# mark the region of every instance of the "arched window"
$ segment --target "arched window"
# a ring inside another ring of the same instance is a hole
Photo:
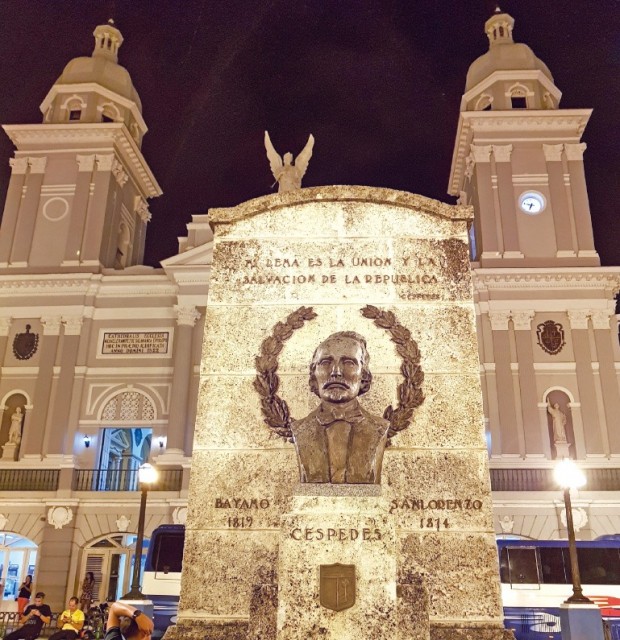
[[[103,104],[98,107],[98,111],[100,112],[102,122],[118,122],[122,121],[121,113],[116,105],[112,103],[108,102]]]
[[[16,533],[8,532],[0,532],[0,584],[4,585],[1,594],[1,601],[16,601],[20,586],[26,576],[31,575],[34,579],[38,547],[35,542]]]

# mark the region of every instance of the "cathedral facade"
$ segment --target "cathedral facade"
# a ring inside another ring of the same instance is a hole
[[[3,410],[0,428],[0,544],[4,610],[13,607],[16,588],[29,572],[55,609],[77,590],[86,571],[94,571],[98,599],[116,598],[128,591],[138,522],[137,468],[147,460],[158,466],[159,480],[149,493],[146,535],[160,524],[185,522],[204,321],[212,251],[212,235],[206,215],[194,215],[177,253],[156,270],[142,265],[149,214],[148,201],[162,192],[140,149],[147,130],[139,97],[126,70],[117,63],[122,34],[112,23],[96,27],[94,53],[70,61],[41,104],[42,123],[4,126],[16,149],[0,232],[0,397]],[[593,241],[581,138],[591,110],[562,108],[552,74],[527,45],[513,42],[513,18],[498,12],[485,23],[490,49],[470,66],[462,101],[448,191],[475,210],[471,247],[482,380],[497,534],[539,539],[567,537],[561,495],[551,479],[555,460],[571,456],[587,473],[589,484],[574,500],[575,522],[582,540],[620,532],[620,349],[614,299],[620,288],[620,268],[602,268]]]

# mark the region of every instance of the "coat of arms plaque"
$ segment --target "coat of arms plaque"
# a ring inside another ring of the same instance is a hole
[[[39,335],[35,333],[30,333],[31,325],[26,323],[26,333],[16,333],[13,343],[13,352],[16,359],[21,360],[26,360],[31,358],[37,351],[39,339]]]
[[[340,611],[349,608],[355,604],[356,592],[356,578],[355,565],[345,565],[337,563],[330,565],[320,565],[320,603],[322,606],[335,611]]]
[[[565,344],[564,333],[563,326],[559,323],[552,321],[554,320],[549,320],[537,325],[537,331],[538,343],[544,351],[551,355],[557,355],[562,349]]]

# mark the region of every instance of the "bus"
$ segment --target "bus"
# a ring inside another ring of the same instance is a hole
[[[501,584],[506,628],[513,629],[517,640],[561,640],[560,619],[560,604],[572,594],[572,578],[567,540],[532,540],[501,538],[498,542]],[[185,528],[181,525],[163,525],[156,528],[152,534],[145,566],[143,592],[153,601],[156,635],[161,635],[169,625],[175,623],[178,609]],[[584,594],[599,606],[611,640],[620,640],[620,535],[603,537],[594,541],[577,542],[578,557]]]
[[[142,591],[153,603],[155,632],[153,638],[161,637],[168,626],[176,623],[180,593],[181,575],[185,530],[184,525],[161,525],[154,530],[150,540],[145,566]]]
[[[498,547],[502,595],[506,627],[514,630],[517,640],[561,640],[560,618],[560,606],[572,593],[572,576],[567,540],[555,540],[498,539]],[[599,606],[610,638],[614,640],[620,640],[620,536],[607,536],[593,541],[580,541],[576,543],[583,593]]]

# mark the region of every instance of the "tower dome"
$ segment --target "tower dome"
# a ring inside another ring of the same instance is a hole
[[[76,57],[68,63],[41,105],[45,124],[67,123],[76,124],[104,122],[124,123],[139,147],[147,128],[142,116],[142,105],[129,73],[124,67],[118,64],[118,51],[123,42],[123,36],[111,19],[107,24],[97,26],[93,34],[95,38],[95,46],[91,56]]]
[[[539,59],[528,45],[514,42],[513,37],[514,18],[497,7],[494,15],[485,22],[485,31],[489,39],[489,51],[478,58],[471,64],[466,77],[465,96],[475,94],[475,101],[467,106],[467,110],[487,109],[532,108],[545,109],[557,107],[561,95],[553,83],[553,77],[547,66]],[[500,96],[495,90],[493,79],[501,81]],[[520,99],[515,102],[512,97]]]
[[[118,50],[123,42],[123,37],[111,19],[107,24],[97,26],[93,34],[95,38],[95,47],[91,57],[84,56],[75,58],[66,65],[56,84],[65,85],[87,83],[96,83],[111,91],[136,103],[141,111],[142,105],[137,92],[134,87],[129,73],[125,68],[118,64]]]

